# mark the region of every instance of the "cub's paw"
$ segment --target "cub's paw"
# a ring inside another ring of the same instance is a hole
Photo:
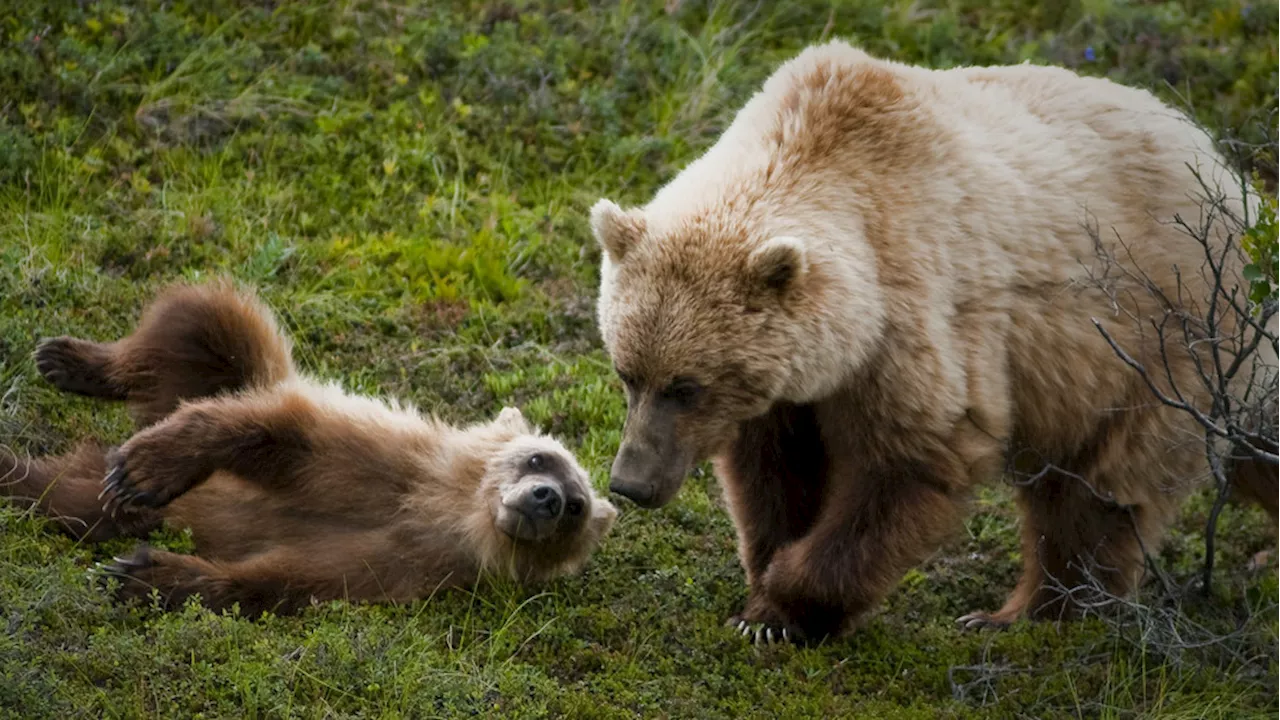
[[[106,356],[103,346],[89,341],[65,336],[45,339],[38,344],[34,354],[37,371],[49,382],[63,391],[86,396],[115,399],[125,399],[125,393],[106,376]]]
[[[120,602],[127,602],[147,599],[152,589],[159,589],[153,578],[155,567],[152,550],[145,543],[137,547],[128,557],[114,557],[111,562],[98,564],[91,572],[105,585],[107,579],[116,579],[118,583],[114,590],[113,597]]]
[[[795,625],[777,622],[751,621],[740,615],[735,615],[728,620],[726,625],[756,646],[763,646],[779,644],[791,644],[802,646],[809,644],[808,637],[802,629]]]
[[[1003,617],[999,614],[977,611],[957,618],[956,623],[964,630],[1003,629],[1011,625],[1013,621]]]
[[[103,480],[103,487],[98,497],[104,502],[104,510],[113,515],[118,511],[130,511],[142,508],[158,508],[163,507],[195,485],[203,475],[190,456],[182,457],[180,448],[153,428],[138,435],[119,448],[109,451],[106,457],[108,471]]]
[[[206,573],[208,566],[195,557],[162,551],[153,550],[145,543],[140,545],[128,557],[114,557],[111,562],[100,564],[94,572],[102,582],[112,578],[117,581],[112,594],[115,601],[123,603],[138,602],[149,603],[153,590],[158,594],[161,608],[168,610],[178,608],[190,597],[215,588],[216,584]]]

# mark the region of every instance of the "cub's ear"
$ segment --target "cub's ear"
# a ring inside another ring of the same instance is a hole
[[[783,294],[795,287],[808,270],[805,247],[799,239],[787,236],[779,236],[771,239],[752,251],[748,259],[748,267],[749,279],[756,287],[779,294]]]
[[[518,434],[532,434],[535,432],[532,427],[524,417],[519,409],[514,407],[504,407],[499,413],[493,422],[493,424],[505,427]]]
[[[592,534],[598,539],[604,536],[613,526],[618,514],[615,506],[606,498],[595,496],[592,501],[592,513],[589,521]]]
[[[646,223],[643,214],[638,210],[625,211],[612,201],[602,198],[592,208],[590,212],[591,227],[597,241],[607,254],[612,262],[619,263],[630,249],[636,245],[644,235]]]

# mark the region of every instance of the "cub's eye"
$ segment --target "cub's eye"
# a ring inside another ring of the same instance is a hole
[[[584,508],[582,500],[572,499],[567,502],[565,509],[567,513],[572,516],[577,516],[581,514]]]
[[[545,457],[539,453],[529,457],[527,461],[527,467],[533,471],[542,471],[545,467]]]
[[[695,380],[688,378],[678,378],[660,393],[663,399],[675,402],[684,408],[689,408],[694,404],[704,391],[703,386]]]

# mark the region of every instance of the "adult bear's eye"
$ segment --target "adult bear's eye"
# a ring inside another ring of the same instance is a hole
[[[566,505],[566,511],[569,515],[574,516],[580,515],[583,510],[583,501],[571,498]]]
[[[626,387],[633,390],[637,387],[637,382],[635,377],[619,369],[615,368],[616,374]]]
[[[693,406],[704,391],[704,387],[699,383],[691,378],[677,378],[661,393],[662,399],[673,401],[683,408],[687,409]]]

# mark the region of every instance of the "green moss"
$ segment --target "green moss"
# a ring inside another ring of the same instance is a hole
[[[227,273],[257,285],[294,334],[303,366],[361,392],[388,392],[457,421],[477,420],[510,403],[572,446],[601,487],[619,438],[625,403],[594,328],[593,297],[598,256],[584,217],[598,195],[639,202],[707,146],[775,64],[820,37],[846,37],[886,57],[938,66],[1032,60],[1149,87],[1217,130],[1246,140],[1231,151],[1270,184],[1275,178],[1277,47],[1275,2],[912,2],[666,3],[422,2],[16,2],[0,24],[0,442],[31,452],[57,451],[85,434],[119,441],[130,429],[123,411],[54,392],[37,377],[29,357],[37,337],[66,333],[109,339],[128,330],[145,300],[167,281]],[[91,563],[129,548],[127,541],[82,548],[26,514],[0,508],[0,717],[429,717],[501,712],[517,716],[880,717],[1250,717],[1275,712],[1277,575],[1244,569],[1253,554],[1274,545],[1274,532],[1258,511],[1229,507],[1222,521],[1216,594],[1168,616],[1154,610],[1060,626],[1023,624],[998,635],[959,633],[950,618],[1001,602],[1019,567],[1016,521],[1007,487],[980,492],[963,533],[908,578],[854,638],[807,650],[749,648],[720,625],[745,597],[731,524],[704,467],[670,508],[647,514],[625,507],[615,533],[583,574],[534,591],[499,583],[398,608],[324,605],[295,618],[249,621],[192,608],[169,616],[112,606],[84,575]],[[1174,582],[1191,582],[1201,559],[1207,497],[1190,501],[1159,560]],[[1230,634],[1229,640],[1189,651],[1158,643],[1165,620],[1190,637]],[[176,549],[190,544],[180,533],[159,533],[152,541]]]

